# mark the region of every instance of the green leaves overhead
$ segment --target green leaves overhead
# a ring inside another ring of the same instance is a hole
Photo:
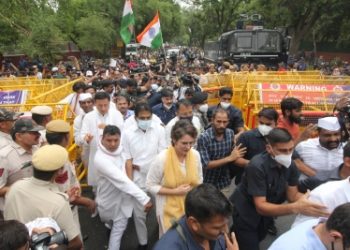
[[[82,50],[92,50],[96,52],[101,56],[108,56],[113,45],[115,45],[121,20],[124,2],[123,0],[21,0],[0,0],[0,26],[1,30],[0,45],[0,52],[24,53],[33,56],[40,56],[47,60],[54,60],[59,50],[67,45],[67,42],[73,42]],[[165,41],[171,41],[175,38],[183,42],[181,36],[183,33],[183,18],[180,7],[171,0],[134,0],[133,5],[136,21],[136,36],[153,17],[156,11],[160,11],[163,34]]]

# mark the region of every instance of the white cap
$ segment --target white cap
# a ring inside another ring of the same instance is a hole
[[[337,117],[326,117],[324,118],[320,118],[318,121],[318,128],[321,128],[330,131],[339,131],[340,129],[341,128],[339,123]]]
[[[86,71],[86,76],[90,76],[88,77],[93,76],[93,72],[91,70],[87,70],[89,71]]]
[[[58,71],[58,67],[53,67],[52,70],[53,72]]]
[[[92,99],[92,97],[91,93],[81,93],[79,96],[79,101],[84,101],[88,99]]]

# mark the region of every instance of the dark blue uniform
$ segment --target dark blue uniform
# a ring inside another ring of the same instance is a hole
[[[175,226],[174,226],[167,231],[156,244],[153,250],[204,250],[194,239],[187,225],[185,217],[182,217],[178,223],[181,227],[184,238],[180,235]],[[217,240],[209,242],[211,250],[226,250],[226,245],[225,241],[224,236],[220,236]]]

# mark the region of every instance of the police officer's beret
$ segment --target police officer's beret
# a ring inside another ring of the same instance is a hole
[[[53,111],[51,107],[47,106],[36,106],[32,108],[31,111],[32,114],[43,115],[48,115],[52,114],[52,110]]]
[[[54,171],[59,169],[64,166],[64,165],[68,160],[68,154],[67,150],[63,147],[58,145],[45,145],[37,150],[33,155],[32,159],[32,163],[34,168],[42,171]]]
[[[20,116],[24,114],[22,113],[16,113],[12,111],[4,109],[5,108],[0,108],[0,122],[3,121],[14,121]]]
[[[46,132],[49,133],[66,133],[70,132],[70,127],[69,123],[66,122],[62,120],[53,120],[48,123],[47,122],[46,128]]]

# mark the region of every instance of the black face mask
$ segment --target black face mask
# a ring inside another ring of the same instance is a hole
[[[192,122],[193,116],[187,116],[185,117],[179,117],[179,120],[187,120],[191,122]]]

